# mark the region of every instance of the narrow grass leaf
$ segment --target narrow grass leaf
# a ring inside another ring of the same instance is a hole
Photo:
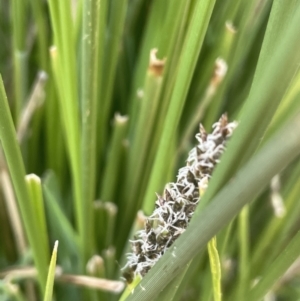
[[[210,264],[210,268],[212,277],[213,289],[214,301],[220,301],[222,300],[221,281],[221,267],[220,260],[217,247],[217,241],[216,237],[214,237],[209,241],[208,246],[208,251]]]
[[[170,143],[175,134],[175,129],[177,128],[189,87],[198,56],[200,52],[204,38],[214,5],[215,1],[199,1],[196,5],[195,9],[189,28],[180,59],[178,69],[178,75],[176,79],[169,107],[166,116],[162,135],[160,141],[158,150],[145,195],[145,203],[150,204],[152,200],[154,203],[153,193],[160,190],[163,182],[161,170],[165,165],[168,160]]]
[[[30,205],[33,209],[36,222],[36,226],[38,231],[39,241],[41,248],[48,258],[50,258],[49,249],[49,245],[48,240],[49,242],[48,232],[45,213],[45,209],[43,197],[42,192],[41,181],[39,177],[33,174],[25,176],[28,191],[30,196],[31,203]]]
[[[54,246],[51,258],[48,274],[47,278],[46,291],[45,289],[44,301],[52,301],[53,288],[55,276],[56,265],[57,253],[58,245],[58,241],[56,241]]]
[[[122,116],[117,113],[114,118],[113,125],[113,130],[111,139],[110,144],[108,148],[107,162],[103,174],[103,181],[101,187],[100,197],[102,201],[106,201],[113,202],[115,194],[115,190],[117,186],[119,174],[119,166],[121,165],[122,155],[122,145],[126,137],[128,125],[128,116]]]
[[[17,143],[16,133],[14,127],[8,104],[2,79],[0,75],[0,116],[1,114],[0,123],[0,139],[7,163],[19,206],[21,215],[29,242],[33,252],[33,257],[39,274],[38,278],[42,293],[43,292],[46,284],[48,259],[47,255],[40,243],[39,238],[38,229],[35,221],[34,208],[32,208],[32,204],[25,180],[25,171],[24,162],[23,162],[20,149]]]
[[[60,99],[59,103],[62,121],[64,128],[64,132],[68,153],[68,158],[70,163],[73,182],[73,190],[75,201],[75,211],[76,221],[81,240],[80,248],[83,255],[88,247],[86,240],[89,236],[87,232],[86,209],[87,204],[83,201],[82,194],[82,180],[80,149],[80,143],[81,139],[79,121],[79,108],[77,87],[76,59],[73,20],[72,22],[70,1],[61,1],[49,0],[51,22],[54,32],[54,39],[56,47],[56,57],[54,73],[56,77]]]
[[[55,186],[53,182],[55,181],[53,173],[49,172],[45,175],[43,182],[43,192],[45,196],[45,206],[47,210],[48,216],[48,220],[51,233],[55,233],[55,239],[58,239],[61,243],[61,253],[66,252],[70,256],[74,254],[77,256],[79,255],[79,239],[78,235],[73,228],[65,213],[63,211],[59,203],[58,196],[58,192],[55,191]],[[57,221],[61,221],[58,224]]]
[[[93,204],[95,196],[96,172],[96,145],[97,105],[99,73],[98,69],[100,48],[99,39],[100,32],[99,25],[101,23],[100,18],[101,0],[94,0],[92,1],[83,1],[83,13],[82,37],[81,44],[82,44],[81,67],[82,74],[81,79],[81,102],[82,110],[81,119],[82,131],[81,150],[82,190],[82,200],[83,222],[82,235],[86,238],[83,238],[85,261],[92,255],[95,242],[93,231]]]

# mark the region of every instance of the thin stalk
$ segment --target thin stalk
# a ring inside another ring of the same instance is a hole
[[[78,0],[80,1],[77,1],[76,11],[74,14],[74,41],[78,48],[78,50],[81,45],[80,40],[81,36],[82,37],[81,33],[82,35],[83,10],[83,0]],[[99,39],[100,41],[100,38]]]
[[[75,274],[77,275],[69,274],[63,274],[56,277],[56,280],[61,283],[65,283],[74,285],[79,286],[85,288],[95,289],[113,293],[118,294],[124,289],[124,283],[121,281],[110,280],[104,279],[100,279],[95,277],[91,277],[83,275],[81,275]]]
[[[28,55],[26,51],[22,51],[16,50],[14,54],[14,65],[15,71],[14,76],[15,94],[16,92],[15,99],[15,116],[16,124],[18,124],[22,109],[26,101],[28,86],[28,65],[27,67],[28,61]]]
[[[134,130],[137,119],[138,118],[139,100],[137,93],[140,88],[143,87],[147,73],[148,65],[149,60],[148,59],[150,50],[157,46],[158,39],[159,35],[158,34],[161,29],[162,23],[161,19],[164,19],[165,13],[164,7],[168,4],[168,1],[155,0],[152,5],[148,22],[144,31],[140,54],[137,60],[133,81],[131,92],[129,108],[130,124],[130,134]]]
[[[64,126],[64,130],[71,169],[73,184],[73,192],[75,200],[75,212],[77,227],[80,235],[81,241],[80,247],[82,255],[82,259],[84,262],[85,253],[89,245],[85,245],[87,237],[90,235],[86,233],[88,220],[86,220],[86,206],[82,192],[82,179],[80,153],[80,141],[79,112],[78,103],[76,67],[75,46],[73,31],[73,25],[72,21],[69,1],[62,1],[56,2],[52,0],[49,2],[51,17],[55,40],[57,47],[56,55],[51,57],[54,58],[54,71],[59,92],[60,100],[62,122]]]
[[[44,301],[50,301],[52,300],[53,290],[55,275],[56,261],[57,257],[58,241],[56,241],[54,246],[51,258],[48,275],[47,280],[46,288],[44,297]]]
[[[95,201],[94,204],[94,225],[95,229],[94,229],[96,245],[96,250],[98,253],[102,250],[103,250],[105,245],[106,229],[106,223],[104,206],[102,201]]]
[[[145,203],[150,204],[153,200],[153,193],[160,190],[164,179],[161,176],[161,169],[168,160],[170,143],[171,139],[175,135],[177,126],[182,112],[185,100],[199,53],[201,49],[203,41],[214,5],[215,1],[199,1],[196,5],[192,20],[190,24],[179,63],[178,72],[169,108],[165,120],[163,132],[160,141],[158,151],[151,174],[145,197]]]
[[[144,94],[141,105],[140,112],[136,125],[135,135],[131,151],[129,155],[128,172],[126,190],[126,199],[129,200],[133,194],[134,195],[138,196],[140,192],[142,179],[145,178],[145,163],[147,160],[149,149],[151,146],[152,141],[151,136],[153,132],[155,124],[155,118],[158,113],[160,91],[161,93],[162,77],[161,72],[156,73],[151,70],[151,66],[155,65],[154,58],[150,56],[150,64],[145,83]],[[125,216],[127,220],[132,221],[133,215],[141,205],[142,200],[138,199],[136,203],[131,202],[126,205],[124,216]],[[143,209],[147,211],[147,206],[144,201],[143,205]]]
[[[39,66],[43,71],[48,72],[49,67],[48,58],[48,41],[47,36],[48,38],[47,23],[47,16],[45,13],[44,6],[43,8],[44,3],[42,1],[36,0],[30,0],[31,5],[36,25],[37,29],[38,54],[39,62]]]
[[[108,279],[113,279],[115,271],[116,265],[115,266],[116,258],[116,252],[114,247],[110,246],[108,249],[104,250],[103,255],[103,256],[105,259],[106,274]]]
[[[230,55],[231,60],[230,60],[229,64],[231,67],[229,70],[228,77],[231,81],[235,75],[237,71],[238,65],[244,61],[248,54],[251,48],[251,44],[254,42],[259,30],[261,29],[261,24],[264,20],[264,16],[268,11],[268,4],[272,1],[268,0],[261,1],[257,0],[255,1],[244,1],[244,3],[241,7],[242,10],[240,20],[236,26],[238,32],[234,50]],[[229,19],[229,20],[234,22],[234,19]]]
[[[38,278],[40,286],[42,292],[44,292],[46,283],[47,275],[48,258],[43,246],[41,246],[39,239],[39,233],[35,218],[34,210],[31,205],[30,196],[25,181],[25,169],[20,149],[16,141],[16,135],[5,92],[3,84],[2,77],[0,76],[0,138],[9,169],[16,195],[22,218],[29,242],[32,248],[33,256],[38,272]]]
[[[93,277],[102,278],[104,279],[106,277],[106,273],[104,263],[104,261],[102,257],[98,255],[94,255],[88,262],[87,265],[87,269],[88,275]],[[108,300],[108,296],[107,293],[99,291],[95,291],[90,293],[94,293],[95,296],[96,294],[96,300],[106,301]]]
[[[13,40],[14,66],[14,80],[15,102],[15,120],[17,125],[21,112],[22,108],[26,100],[27,95],[28,83],[28,56],[26,44],[27,12],[27,2],[20,0],[13,0],[12,3],[12,10]]]
[[[27,244],[23,228],[22,227],[22,223],[17,204],[17,201],[14,195],[12,184],[7,171],[5,168],[1,167],[0,175],[0,179],[2,191],[7,209],[8,216],[11,226],[17,251],[18,251],[19,255],[24,255],[27,247]],[[0,156],[2,157],[2,152]]]
[[[177,63],[181,52],[185,35],[189,15],[188,13],[191,5],[190,1],[182,1],[176,10],[170,8],[170,19],[167,23],[163,36],[165,36],[171,32],[169,39],[165,38],[164,43],[168,43],[168,50],[165,44],[159,52],[161,53],[165,53],[167,58],[165,63],[162,86],[159,98],[159,106],[157,110],[157,115],[155,119],[155,124],[149,147],[147,154],[146,166],[143,169],[144,178],[142,185],[142,189],[140,189],[140,194],[139,199],[144,200],[144,198],[153,166],[161,136],[164,130],[164,125],[167,112],[173,91],[178,69]],[[166,162],[166,166],[162,167],[164,174],[162,177],[166,179],[167,171],[173,172],[170,167],[177,161],[175,157],[171,165]],[[143,205],[144,209],[150,214],[154,207],[154,201],[150,203],[144,203]],[[173,142],[175,147],[176,142],[176,138],[174,137]],[[171,17],[178,19],[175,22]]]
[[[121,228],[128,228],[134,218],[135,213],[139,210],[142,204],[143,211],[147,214],[151,213],[152,204],[142,203],[145,187],[144,183],[148,181],[148,174],[145,172],[149,161],[151,162],[151,158],[149,158],[149,149],[151,149],[152,139],[154,132],[156,115],[158,114],[159,102],[162,84],[162,74],[164,65],[164,61],[155,58],[156,51],[154,48],[150,55],[149,71],[147,73],[144,91],[144,95],[141,101],[140,113],[136,125],[136,130],[134,139],[132,144],[131,151],[129,155],[125,186],[125,202],[121,203],[119,208],[122,213]],[[118,237],[117,246],[123,245],[126,239],[126,235]],[[135,201],[131,202],[132,196],[135,196]]]
[[[105,202],[107,201],[112,202],[114,199],[115,194],[119,176],[119,168],[121,163],[122,157],[122,145],[126,136],[127,132],[128,124],[128,117],[119,115],[120,114],[115,114],[113,126],[113,131],[111,140],[106,161],[105,169],[103,174],[103,178],[100,195],[100,199]]]
[[[175,82],[178,72],[178,60],[181,55],[182,50],[187,29],[186,29],[189,23],[190,11],[192,5],[190,0],[186,1],[181,1],[180,5],[177,6],[176,10],[174,10],[175,5],[171,5],[172,11],[170,8],[170,19],[164,29],[165,40],[161,48],[159,53],[163,54],[167,58],[165,67],[163,89],[161,99],[161,103],[159,113],[158,124],[156,128],[156,132],[162,132],[163,127],[165,118],[171,98],[173,91]],[[168,40],[166,37],[170,35],[171,31],[171,35]],[[157,147],[158,143],[153,143]],[[161,137],[157,134],[158,138]]]
[[[108,28],[107,32],[104,58],[101,81],[101,93],[102,91],[101,111],[99,111],[101,124],[100,125],[100,132],[101,130],[100,138],[102,138],[102,147],[104,147],[106,143],[107,138],[106,136],[108,132],[107,130],[108,128],[107,123],[110,116],[110,110],[112,106],[112,99],[113,87],[117,66],[119,51],[121,44],[127,7],[128,3],[128,0],[111,0],[110,3],[110,11]]]
[[[236,43],[237,36],[237,32],[231,23],[231,22],[227,21],[225,25],[225,32],[222,38],[222,42],[220,45],[219,53],[216,53],[219,57],[223,59],[227,65],[229,70],[230,71],[226,70],[226,75],[224,79],[217,90],[210,103],[214,105],[209,106],[208,110],[206,110],[205,115],[205,124],[209,126],[213,124],[213,122],[217,119],[220,112],[220,107],[222,107],[222,103],[224,99],[225,92],[228,87],[229,83],[230,83],[229,78],[227,75],[232,69],[231,62],[232,59],[231,56]],[[232,72],[236,71],[235,68]]]
[[[28,131],[28,127],[33,115],[37,108],[41,106],[44,100],[45,96],[45,92],[44,90],[46,82],[48,78],[46,73],[44,72],[39,72],[35,82],[30,96],[29,99],[20,116],[17,131],[17,138],[19,142],[20,145],[25,137],[25,133]]]
[[[114,232],[115,228],[117,209],[115,203],[98,201],[94,203],[95,225],[95,232],[97,232],[97,240],[98,242],[97,247],[99,252],[105,248],[108,248],[112,246]]]
[[[187,126],[182,136],[181,143],[177,151],[177,155],[181,155],[181,152],[185,151],[188,144],[195,130],[199,124],[206,110],[206,109],[213,99],[214,96],[218,90],[219,85],[221,84],[227,71],[227,63],[222,59],[218,58],[215,62],[213,69],[214,69],[212,73],[211,79],[202,99],[199,103],[194,113],[189,121]],[[220,107],[216,106],[218,108]]]
[[[43,183],[43,193],[45,197],[45,206],[49,217],[48,221],[50,229],[55,233],[55,238],[61,241],[61,250],[62,254],[65,250],[67,256],[73,255],[78,256],[79,243],[79,239],[78,235],[74,230],[70,222],[65,214],[61,208],[59,204],[59,198],[55,192],[55,188],[54,177],[53,173],[49,172],[45,175]],[[58,219],[60,221],[58,226],[57,222]]]
[[[109,248],[110,247],[112,246],[115,230],[116,221],[117,209],[118,209],[114,203],[109,202],[105,202],[104,206],[106,211],[107,219],[106,237],[105,242],[105,247]]]
[[[249,234],[249,206],[246,205],[242,210],[238,217],[239,251],[239,283],[238,287],[236,291],[238,295],[238,299],[242,301],[247,299],[247,295],[246,293],[250,283],[249,278],[250,273],[249,260],[249,241],[250,243]]]
[[[33,209],[36,222],[36,226],[39,234],[39,239],[40,247],[48,258],[50,258],[49,249],[49,240],[47,228],[46,221],[45,211],[40,178],[33,174],[29,174],[31,175],[26,175],[25,179],[26,181],[27,187],[30,197],[31,202],[30,205]]]
[[[57,113],[59,109],[58,97],[54,80],[50,80],[46,88],[45,113],[45,130],[46,142],[45,140],[46,148],[46,166],[50,169],[54,171],[62,184],[62,187],[65,187],[66,179],[67,179],[66,174],[66,146],[62,131],[61,130],[63,126],[62,122],[62,118],[53,118]]]
[[[101,166],[103,155],[102,151],[104,147],[104,142],[105,140],[103,132],[102,134],[103,117],[104,119],[102,112],[104,107],[103,96],[104,91],[105,87],[102,86],[103,79],[106,75],[104,71],[105,57],[105,51],[107,28],[107,18],[109,6],[109,0],[101,0],[98,24],[99,28],[98,41],[100,47],[98,53],[98,67],[97,65],[98,73],[98,85],[99,85],[97,97],[97,126],[98,132],[97,137],[98,135],[96,150],[96,154],[99,159],[97,162],[99,172],[101,177],[102,175]]]
[[[100,48],[103,46],[99,44],[99,37],[101,29],[99,28],[100,20],[101,0],[83,1],[83,21],[81,69],[82,73],[81,80],[81,93],[82,115],[82,130],[81,153],[82,160],[81,164],[82,176],[82,199],[84,199],[82,210],[84,215],[83,231],[82,235],[85,237],[83,241],[85,248],[84,254],[86,259],[91,256],[94,248],[93,221],[93,203],[95,195],[96,171],[96,133],[97,117],[98,77],[99,73],[98,68],[99,56]]]
[[[160,57],[165,57],[167,58],[165,67],[163,89],[160,102],[159,117],[157,118],[157,122],[155,139],[159,140],[163,125],[170,98],[172,92],[177,70],[177,62],[182,48],[188,13],[190,6],[190,1],[182,1],[177,5],[172,5],[170,1],[160,2],[162,1],[156,1],[153,5],[149,22],[148,22],[140,56],[137,65],[134,80],[131,100],[130,105],[130,116],[131,120],[130,129],[130,134],[132,131],[138,118],[139,100],[137,96],[137,91],[143,86],[147,73],[148,54],[154,46],[157,47]],[[166,17],[164,11],[161,7],[162,3],[165,7],[167,2],[166,13]],[[157,148],[158,141],[153,143],[153,147]],[[162,35],[153,34],[160,31],[161,31],[162,29]],[[160,24],[162,19],[164,21]]]
[[[221,281],[221,266],[220,259],[217,247],[217,241],[216,237],[214,237],[209,241],[208,246],[208,251],[210,264],[210,268],[212,280],[213,293],[214,297],[214,301],[220,301],[222,300]]]

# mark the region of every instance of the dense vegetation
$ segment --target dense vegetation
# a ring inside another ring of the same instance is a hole
[[[299,100],[300,82],[299,64],[300,60],[300,5],[298,1],[262,0],[163,0],[11,0],[0,3],[0,167],[0,300],[109,300],[245,300],[298,300],[300,295],[299,260],[300,170],[300,104]],[[125,283],[122,279],[122,272],[134,233],[143,228],[145,217],[151,215],[155,207],[156,192],[161,195],[167,182],[175,182],[179,168],[185,166],[189,151],[197,144],[195,137],[201,122],[208,133],[223,113],[238,124],[205,190],[199,192],[201,198],[190,224],[143,279],[126,274],[130,284],[121,297]],[[48,272],[52,249],[57,239],[59,244],[53,255],[51,268]],[[56,253],[57,259],[55,282],[52,287]]]

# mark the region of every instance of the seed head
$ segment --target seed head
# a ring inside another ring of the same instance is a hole
[[[200,124],[199,132],[196,136],[198,143],[189,153],[185,167],[179,169],[176,183],[167,183],[162,195],[157,195],[154,212],[146,219],[144,229],[137,232],[133,240],[131,239],[132,253],[127,254],[127,263],[123,270],[125,270],[124,275],[129,272],[135,276],[143,277],[181,234],[185,231],[200,200],[203,193],[206,189],[210,178],[215,167],[225,149],[226,143],[237,125],[236,121],[229,123],[225,113],[213,126],[213,133],[208,134],[202,125]]]

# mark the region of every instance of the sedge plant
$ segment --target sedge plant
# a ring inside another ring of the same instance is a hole
[[[298,1],[262,0],[245,1],[223,0],[47,0],[14,0],[0,2],[0,300],[42,300],[107,301],[128,300],[221,301],[298,300],[300,295],[299,284],[299,255],[300,132],[300,42],[299,38],[300,8]],[[205,155],[201,146],[216,129],[223,129],[224,144],[218,145],[217,158],[211,153]],[[199,175],[193,163],[203,156]]]

